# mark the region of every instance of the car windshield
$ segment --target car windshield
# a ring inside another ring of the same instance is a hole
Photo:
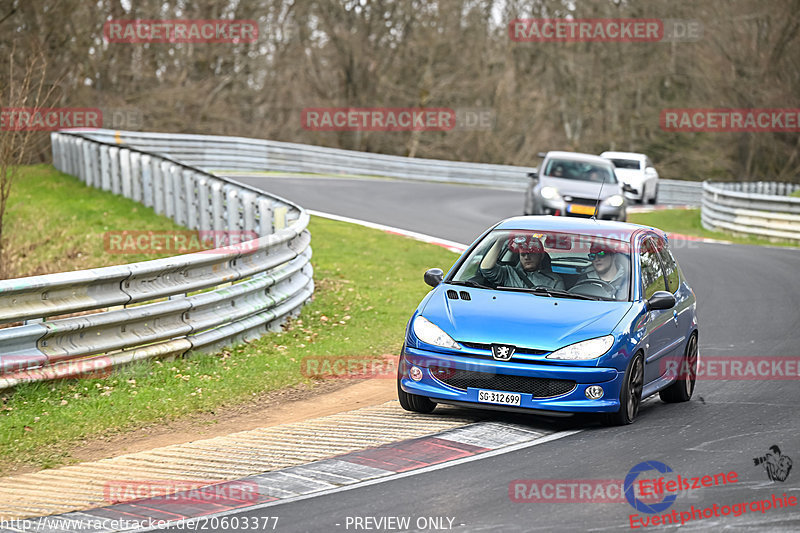
[[[640,161],[636,160],[622,159],[610,159],[616,168],[625,169],[641,170],[641,165]]]
[[[617,181],[611,167],[604,165],[581,161],[554,158],[548,161],[545,170],[544,175],[554,177],[582,181],[586,181],[612,183],[616,183]]]
[[[489,233],[462,262],[449,282],[453,284],[504,290],[515,290],[529,292],[546,297],[560,297],[612,301],[626,301],[630,300],[631,272],[630,245],[625,236],[595,233],[590,234],[554,231],[518,230],[497,229]]]

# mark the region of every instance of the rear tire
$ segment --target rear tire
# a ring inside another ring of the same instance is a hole
[[[606,425],[617,426],[632,424],[638,413],[640,404],[644,378],[644,367],[643,356],[641,353],[637,353],[632,360],[626,372],[622,389],[620,395],[620,407],[618,411],[613,413],[605,413],[603,418]]]
[[[687,344],[677,380],[668,387],[659,392],[660,399],[666,403],[677,403],[689,401],[691,399],[695,386],[697,371],[698,358],[697,335],[693,333]]]

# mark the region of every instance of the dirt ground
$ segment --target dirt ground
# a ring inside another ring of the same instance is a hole
[[[334,379],[320,382],[312,386],[305,385],[269,393],[244,405],[217,409],[214,414],[204,413],[168,423],[150,425],[134,431],[103,438],[88,439],[78,444],[71,452],[69,462],[79,462],[92,461],[155,448],[225,435],[236,432],[300,421],[383,403],[396,398],[396,383],[395,379],[345,380]],[[33,467],[23,467],[10,472],[14,475],[39,470]]]

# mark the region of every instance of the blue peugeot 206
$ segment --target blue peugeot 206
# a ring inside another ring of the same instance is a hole
[[[666,234],[658,229],[626,223],[542,216],[508,218],[486,231],[464,252],[445,277],[441,269],[428,269],[423,279],[434,288],[424,297],[408,323],[398,371],[398,397],[404,410],[431,413],[438,403],[560,416],[578,413],[601,413],[608,424],[632,424],[643,399],[658,392],[664,402],[687,402],[693,394],[698,357],[696,299],[670,249]]]

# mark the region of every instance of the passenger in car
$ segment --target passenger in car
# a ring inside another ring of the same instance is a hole
[[[629,260],[626,254],[618,253],[611,248],[600,244],[593,244],[590,249],[588,256],[592,263],[588,270],[577,280],[576,285],[586,280],[593,279],[598,279],[610,284],[615,290],[613,295],[616,300],[624,300],[628,298],[629,284]]]
[[[498,239],[482,259],[480,266],[480,271],[484,278],[497,286],[503,286],[521,288],[525,287],[532,288],[541,286],[554,289],[564,290],[564,283],[560,276],[552,271],[550,264],[550,257],[545,251],[541,240],[533,235],[518,234],[509,236],[508,243],[508,249],[513,253],[519,253],[519,261],[516,265],[497,264],[503,244],[504,239]]]

